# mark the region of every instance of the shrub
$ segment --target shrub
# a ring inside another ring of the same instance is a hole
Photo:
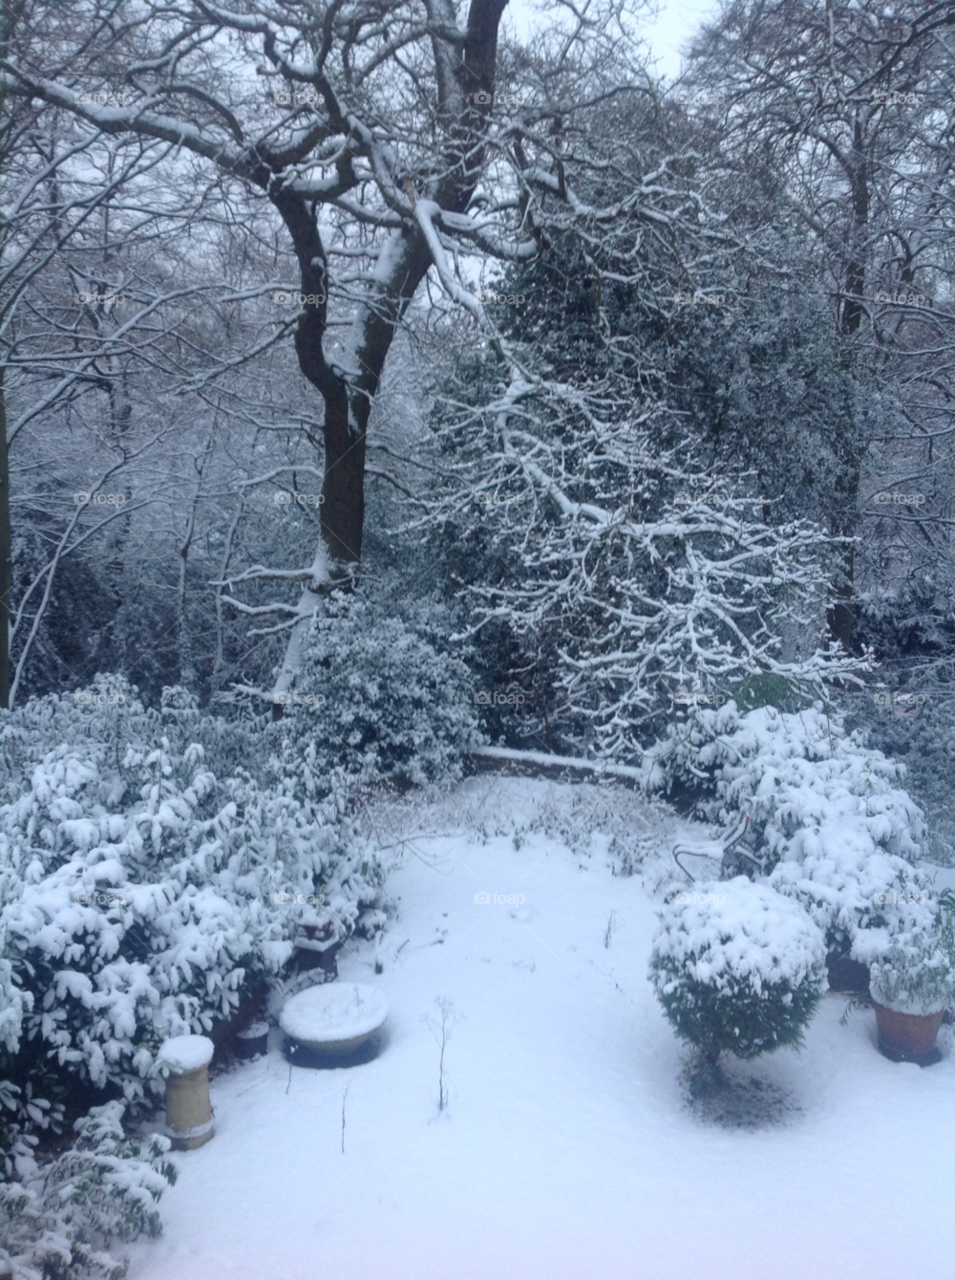
[[[679,782],[694,789],[698,817],[733,826],[741,812],[748,813],[770,859],[800,861],[807,855],[830,847],[847,845],[865,853],[878,850],[913,863],[923,855],[924,815],[902,786],[906,768],[864,745],[859,736],[846,734],[840,717],[826,715],[820,703],[799,713],[784,713],[768,705],[743,713],[732,700],[719,709],[701,708],[687,721],[674,725],[666,738],[654,748],[645,766],[648,787],[666,792]]]
[[[801,862],[787,861],[778,864],[768,882],[781,893],[797,901],[825,933],[830,951],[869,964],[889,946],[893,937],[912,929],[928,927],[936,909],[936,898],[928,875],[896,856],[854,847],[850,840],[831,839],[805,856]]]
[[[479,741],[472,683],[465,663],[443,651],[399,618],[381,616],[364,599],[333,597],[326,613],[315,617],[284,730],[291,744],[290,763],[297,757],[319,787],[339,769],[365,780],[384,780],[402,785],[452,780],[462,776],[462,754]],[[306,782],[306,790],[316,790],[315,782]]]
[[[871,995],[879,1004],[898,1012],[921,1015],[935,1013],[948,1007],[955,996],[955,942],[951,916],[939,912],[932,928],[918,926],[894,937],[889,946],[872,964],[870,986]]]
[[[126,1264],[110,1251],[114,1241],[129,1241],[141,1235],[157,1237],[162,1229],[156,1206],[167,1185],[176,1181],[176,1168],[166,1157],[170,1140],[155,1133],[141,1139],[125,1136],[121,1124],[124,1106],[116,1101],[93,1109],[76,1123],[77,1140],[72,1147],[43,1166],[22,1159],[19,1178],[0,1183],[0,1237],[12,1259],[17,1280],[76,1280],[91,1275],[117,1280],[126,1275]]]
[[[157,1046],[167,1036],[204,1032],[236,1010],[245,992],[278,974],[293,950],[292,938],[306,913],[345,938],[378,903],[382,876],[366,846],[350,838],[336,794],[317,805],[295,796],[293,781],[278,775],[255,777],[248,771],[218,777],[207,767],[205,740],[222,757],[229,734],[224,722],[199,714],[186,695],[170,697],[161,713],[145,713],[127,685],[123,702],[85,720],[59,699],[5,716],[5,744],[28,765],[24,792],[0,809],[0,873],[7,893],[0,915],[0,982],[8,988],[7,1008],[0,1015],[6,1046],[0,1046],[0,1079],[21,1087],[30,1079],[52,1098],[58,1072],[81,1085],[120,1094],[136,1107],[159,1087],[151,1075]],[[64,738],[46,753],[34,737],[38,725]]]
[[[801,903],[827,935],[830,946],[866,963],[887,945],[889,934],[910,927],[931,908],[932,893],[926,876],[911,865],[925,852],[925,826],[922,812],[901,785],[906,770],[876,750],[867,749],[859,735],[846,735],[842,719],[825,715],[821,704],[794,714],[766,705],[742,714],[733,701],[718,709],[702,709],[678,726],[654,750],[645,770],[649,787],[664,791],[680,785],[693,791],[698,816],[729,826],[747,812],[759,855],[774,887]]]
[[[745,1059],[788,1045],[797,1045],[820,999],[826,946],[821,932],[798,905],[742,876],[729,881],[702,883],[662,909],[651,956],[650,975],[656,994],[677,1034],[692,1043],[710,1064],[725,1050]]]

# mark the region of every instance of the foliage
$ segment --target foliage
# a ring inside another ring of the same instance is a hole
[[[297,767],[308,795],[339,770],[363,781],[383,780],[401,786],[461,778],[463,753],[478,742],[475,693],[466,665],[400,618],[384,616],[366,599],[336,595],[314,618],[303,665],[289,704],[284,752],[290,769]]]
[[[228,725],[200,713],[185,691],[171,691],[159,713],[144,712],[131,687],[116,679],[97,682],[90,696],[124,701],[92,705],[88,724],[72,705],[54,697],[6,715],[2,736],[7,761],[25,763],[29,789],[0,807],[0,868],[8,890],[0,918],[10,1002],[5,1015],[7,1053],[0,1057],[0,1077],[22,1086],[30,1075],[48,1097],[63,1070],[74,1085],[111,1090],[139,1107],[159,1086],[152,1072],[157,1048],[170,1035],[208,1031],[217,1019],[228,1019],[246,992],[277,975],[292,952],[292,939],[301,919],[319,917],[343,938],[378,904],[381,877],[374,858],[344,827],[341,796],[328,793],[321,805],[296,797],[292,780],[239,768],[217,776],[209,767],[204,743],[222,761],[243,744],[242,728],[231,743]]]
[[[955,998],[955,918],[944,897],[931,923],[923,922],[893,937],[890,946],[873,961],[870,973],[870,991],[876,1001],[886,1007],[903,1013],[926,1014],[947,1008]]]
[[[650,976],[657,996],[678,1036],[691,1042],[712,1063],[724,1050],[745,1059],[788,1045],[797,1045],[820,1000],[826,950],[822,933],[799,906],[764,886],[739,876],[731,881],[702,883],[663,908],[651,955]]]
[[[170,1140],[155,1133],[142,1138],[125,1135],[122,1127],[123,1105],[116,1101],[94,1108],[74,1125],[77,1136],[72,1146],[42,1166],[33,1161],[23,1162],[18,1178],[0,1183],[0,1237],[12,1259],[17,1280],[81,1280],[89,1275],[117,1280],[126,1275],[126,1263],[114,1255],[112,1245],[144,1235],[154,1239],[162,1230],[156,1206],[166,1187],[176,1181],[176,1168],[166,1157]]]

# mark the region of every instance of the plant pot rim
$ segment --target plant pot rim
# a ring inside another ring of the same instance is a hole
[[[873,992],[872,997],[873,1007],[898,1015],[917,1018],[934,1018],[944,1013],[952,1001],[947,1001],[941,1004],[936,1008],[927,1009],[898,1008],[880,1001]]]
[[[267,1034],[269,1030],[269,1022],[258,1020],[248,1024],[235,1033],[238,1039],[257,1039]]]

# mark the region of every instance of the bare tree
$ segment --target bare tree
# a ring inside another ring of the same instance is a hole
[[[565,220],[585,219],[598,237],[620,215],[620,199],[594,205],[582,203],[570,177],[573,164],[591,166],[586,137],[573,124],[576,113],[623,92],[651,91],[636,62],[622,5],[591,2],[578,11],[567,5],[552,33],[527,55],[509,51],[504,64],[512,79],[505,97],[499,84],[498,31],[506,0],[471,0],[464,22],[453,0],[374,5],[354,0],[261,3],[249,0],[234,8],[199,0],[181,5],[100,0],[90,5],[69,69],[51,72],[35,59],[7,57],[3,69],[11,92],[76,114],[107,133],[132,133],[173,144],[195,155],[220,175],[224,189],[236,183],[273,207],[285,230],[297,270],[295,344],[300,369],[322,398],[322,546],[299,571],[261,569],[258,580],[301,581],[299,603],[279,609],[277,628],[289,636],[276,694],[294,679],[308,622],[325,584],[350,580],[362,554],[368,418],[395,335],[426,276],[433,271],[443,295],[488,323],[464,267],[469,258],[526,261],[537,253],[547,230],[540,206],[545,197],[563,205]],[[75,101],[77,80],[107,86],[120,79],[131,101],[103,106]],[[667,202],[664,173],[623,199],[633,204]]]

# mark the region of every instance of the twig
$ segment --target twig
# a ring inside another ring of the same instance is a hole
[[[607,950],[609,948],[615,917],[615,911],[611,909],[604,936],[604,945]]]
[[[350,1086],[350,1082],[346,1087],[343,1094],[342,1107],[341,1151],[343,1155],[345,1151],[345,1129],[346,1125],[345,1110],[345,1103]]]

